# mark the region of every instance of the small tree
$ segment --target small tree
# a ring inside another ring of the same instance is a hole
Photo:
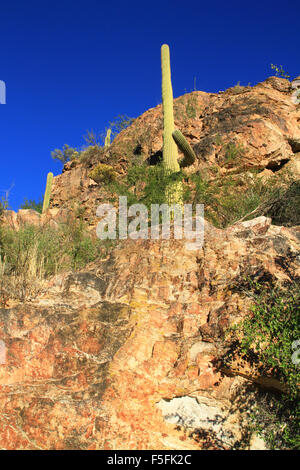
[[[109,127],[112,131],[112,134],[114,137],[122,131],[132,124],[135,119],[135,118],[128,117],[127,115],[123,115],[119,114],[120,115],[116,116],[112,122],[109,122]]]
[[[51,153],[52,158],[58,160],[64,164],[70,160],[74,158],[78,155],[78,152],[76,151],[77,150],[68,146],[70,145],[65,144],[62,150],[58,149],[56,149],[53,151]]]
[[[280,66],[280,70],[279,67],[273,64],[271,64],[271,68],[276,71],[276,76],[281,76],[279,77],[289,79],[290,77],[283,69],[281,64]]]
[[[94,132],[92,128],[90,131],[88,129],[86,135],[83,136],[83,138],[88,146],[101,146],[101,135]]]

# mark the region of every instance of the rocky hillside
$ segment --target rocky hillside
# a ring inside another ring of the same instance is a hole
[[[188,174],[198,173],[205,176],[209,182],[220,180],[221,187],[229,178],[250,178],[255,174],[264,181],[287,174],[291,176],[292,180],[299,181],[300,171],[300,106],[292,101],[292,89],[289,80],[277,77],[271,77],[253,87],[236,86],[218,94],[198,91],[186,94],[174,100],[175,127],[180,129],[196,153],[197,159],[194,165],[187,170]],[[105,185],[95,182],[90,176],[99,164],[110,165],[120,181],[126,174],[130,165],[146,163],[150,165],[156,165],[162,158],[162,105],[148,110],[117,136],[108,148],[89,147],[81,156],[65,164],[62,173],[54,178],[49,211],[44,219],[64,220],[78,208],[92,231],[97,223],[96,209],[99,204],[108,200],[109,194]],[[8,210],[6,215],[16,227],[25,219],[38,218],[36,214],[20,211],[18,215]],[[238,180],[238,191],[241,191],[241,184]],[[300,217],[294,224],[300,224]]]
[[[261,177],[271,177],[278,172],[290,171],[296,180],[300,177],[300,107],[292,102],[290,84],[288,80],[276,77],[271,77],[253,87],[245,87],[237,86],[216,94],[197,91],[182,96],[174,100],[175,125],[186,137],[196,154],[197,160],[188,172],[205,171],[209,178],[213,179],[218,175],[223,178],[230,175],[254,173],[259,173]],[[156,164],[162,157],[162,106],[158,105],[137,118],[130,127],[121,132],[107,150],[93,156],[83,164],[76,160],[65,165],[62,175],[56,176],[50,208],[55,217],[69,210],[71,206],[79,203],[81,208],[85,208],[85,219],[91,224],[96,224],[95,209],[102,200],[107,200],[107,195],[103,188],[88,177],[91,171],[99,162],[112,165],[119,175],[126,173],[129,165],[134,161],[146,161],[150,164]]]
[[[279,198],[279,205],[264,205],[264,214],[254,212],[248,221],[238,221],[223,228],[206,221],[203,248],[188,251],[183,240],[126,240],[118,243],[105,258],[94,261],[78,271],[60,273],[45,280],[38,294],[24,302],[3,302],[0,311],[0,339],[5,347],[0,364],[0,448],[5,449],[263,449],[267,445],[249,426],[249,415],[267,394],[267,399],[285,392],[287,385],[276,373],[276,367],[251,361],[236,351],[225,363],[224,358],[233,345],[227,328],[250,317],[253,300],[249,287],[249,281],[269,286],[298,286],[300,278],[300,221],[277,224],[276,215],[283,203]],[[195,91],[174,100],[175,124],[186,137],[196,153],[197,161],[187,172],[186,179],[193,174],[205,174],[208,182],[223,185],[227,178],[257,177],[266,182],[279,177],[285,192],[297,187],[292,194],[299,199],[300,155],[300,108],[291,101],[290,81],[272,77],[253,87],[235,87],[216,94]],[[17,228],[26,222],[55,224],[80,210],[91,232],[97,223],[96,208],[100,202],[107,202],[108,192],[106,185],[95,181],[89,175],[100,164],[110,165],[121,182],[131,165],[144,162],[154,167],[160,160],[162,149],[162,110],[160,105],[147,111],[117,136],[108,149],[91,149],[84,155],[66,164],[61,175],[55,177],[50,208],[42,217],[33,211],[5,212],[2,222]],[[249,188],[243,181],[235,189],[242,197]],[[273,211],[276,224],[272,223],[269,211]],[[294,207],[293,214],[299,214],[299,208]]]

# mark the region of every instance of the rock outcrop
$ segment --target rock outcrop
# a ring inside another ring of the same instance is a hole
[[[174,100],[175,127],[181,130],[196,154],[197,160],[187,171],[205,170],[214,177],[216,171],[221,175],[239,174],[252,171],[259,172],[262,178],[268,179],[279,172],[288,171],[295,180],[300,180],[300,110],[299,105],[292,100],[292,89],[289,80],[277,77],[270,77],[264,81],[252,87],[236,86],[218,94],[198,91],[186,94]],[[38,223],[51,220],[55,222],[64,221],[78,211],[93,233],[97,223],[96,210],[99,204],[108,201],[109,195],[104,184],[98,184],[88,176],[99,162],[112,165],[117,175],[124,175],[132,161],[146,161],[152,166],[162,158],[162,104],[148,110],[117,136],[109,147],[102,150],[83,163],[76,159],[64,164],[63,173],[54,177],[49,211],[40,218],[27,211],[21,211],[17,214],[7,210],[5,222],[18,228],[23,221]]]
[[[175,127],[180,129],[197,155],[197,161],[187,171],[205,170],[213,173],[217,169],[222,176],[249,171],[268,171],[270,175],[286,169],[299,181],[300,129],[300,107],[291,100],[292,89],[289,80],[277,77],[270,77],[263,82],[251,87],[236,86],[218,94],[198,91],[186,94],[174,100]],[[162,106],[158,105],[140,116],[114,139],[110,147],[102,152],[98,160],[93,158],[85,165],[76,160],[66,164],[62,174],[54,178],[50,207],[56,210],[54,218],[65,217],[69,211],[79,206],[84,213],[84,219],[94,228],[97,222],[95,212],[98,205],[107,201],[108,196],[103,185],[95,183],[88,175],[98,162],[112,165],[119,175],[125,174],[133,157],[138,161],[146,161],[150,164],[156,164],[162,157]],[[237,157],[229,152],[234,147],[239,150]]]
[[[247,276],[262,282],[266,279],[285,281],[300,279],[300,229],[272,226],[270,219],[261,217],[220,231],[206,222],[203,249],[187,251],[183,240],[127,240],[118,245],[107,259],[90,265],[80,272],[60,274],[49,280],[42,293],[30,303],[0,309],[0,337],[6,347],[5,360],[0,366],[0,448],[7,449],[202,449],[262,448],[259,438],[247,435],[247,419],[255,388],[252,384],[259,383],[266,387],[277,387],[270,377],[259,377],[250,365],[237,366],[225,375],[216,363],[226,346],[223,333],[229,325],[248,315],[251,301],[242,291]]]

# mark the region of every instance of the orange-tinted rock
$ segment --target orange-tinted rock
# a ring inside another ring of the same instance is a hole
[[[240,441],[243,430],[235,400],[240,398],[240,386],[247,380],[222,375],[215,363],[224,346],[224,331],[229,323],[238,321],[249,313],[250,302],[241,289],[245,274],[258,280],[267,276],[284,281],[300,275],[299,252],[299,229],[272,226],[269,219],[260,218],[219,231],[206,223],[204,250],[186,250],[184,241],[138,241],[128,240],[116,247],[107,261],[92,264],[79,272],[56,276],[48,281],[40,295],[27,304],[0,309],[0,338],[6,345],[6,363],[0,365],[0,447],[6,449],[197,449],[205,445],[188,428],[184,440],[176,422],[168,419],[167,402],[179,411],[183,405],[182,423],[194,422],[215,437],[215,445],[230,449]],[[209,420],[219,414],[226,424],[220,427],[217,421],[211,428]],[[173,401],[181,396],[182,402]]]

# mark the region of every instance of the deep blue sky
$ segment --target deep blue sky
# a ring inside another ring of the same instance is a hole
[[[281,65],[292,78],[300,74],[299,49],[300,6],[298,1],[275,2],[271,1],[182,1],[123,1],[104,2],[93,0],[38,0],[3,1],[0,6],[0,80],[5,81],[7,89],[7,105],[0,105],[0,198],[8,188],[12,187],[9,197],[10,206],[16,210],[26,197],[38,200],[44,191],[47,173],[51,171],[56,175],[61,172],[62,165],[51,158],[50,152],[55,148],[61,148],[66,143],[74,147],[84,144],[82,137],[88,128],[100,132],[120,113],[134,118],[161,102],[160,46],[166,42],[170,47],[173,90],[176,97],[193,90],[196,76],[196,89],[209,92],[218,92],[236,84],[255,84],[274,74],[269,64]]]

